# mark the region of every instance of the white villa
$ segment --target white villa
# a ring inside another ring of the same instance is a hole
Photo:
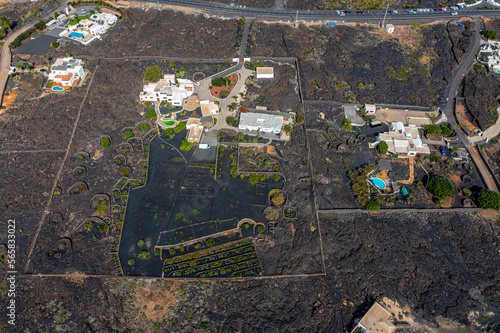
[[[259,132],[279,134],[283,125],[284,117],[280,115],[273,115],[261,113],[247,112],[243,113],[243,111],[240,115],[239,126],[237,127],[241,130],[244,130],[256,132],[261,131]]]
[[[392,333],[396,331],[397,327],[392,321],[393,315],[380,305],[380,304],[376,302],[363,317],[355,327],[351,333]]]
[[[430,154],[430,150],[427,144],[423,144],[419,134],[418,128],[414,125],[404,126],[403,122],[392,122],[390,126],[390,132],[380,133],[376,142],[370,145],[373,147],[377,146],[380,142],[385,141],[388,146],[388,152],[392,154],[398,154],[399,157],[414,156],[418,154]]]
[[[68,26],[65,31],[62,32],[58,35],[61,37],[66,37],[78,41],[83,44],[86,45],[92,41],[96,38],[100,38],[100,35],[103,34],[112,26],[117,22],[118,18],[114,15],[107,13],[97,13],[92,15],[87,19],[83,19],[76,25],[72,26]],[[61,14],[61,16],[65,14]]]
[[[75,59],[72,57],[65,58],[59,58],[55,61],[54,65],[51,66],[49,76],[49,80],[54,82],[63,86],[71,86],[79,79],[84,77],[85,73],[83,66],[83,61],[79,59]]]
[[[143,90],[140,94],[140,101],[143,102],[148,101],[159,102],[166,101],[175,106],[182,106],[183,100],[193,94],[194,90],[194,84],[191,80],[185,79],[177,79],[174,74],[165,74],[164,78],[155,83],[149,83],[144,86]]]
[[[487,55],[487,62],[481,61],[478,56],[478,61],[484,65],[487,66],[489,71],[493,71],[495,73],[500,73],[500,43],[495,41],[488,40],[486,44],[481,47],[480,53]]]

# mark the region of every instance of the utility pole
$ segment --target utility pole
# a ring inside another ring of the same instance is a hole
[[[385,22],[388,10],[389,4],[388,3],[384,16],[384,20],[383,18],[382,26],[380,27],[384,28],[385,26]]]
[[[295,28],[296,30],[298,26],[298,9],[296,12]]]

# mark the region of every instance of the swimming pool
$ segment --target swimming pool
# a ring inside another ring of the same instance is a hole
[[[75,32],[71,32],[69,35],[69,37],[81,38],[85,36],[84,35],[83,33]]]
[[[60,92],[65,90],[64,89],[58,86],[55,86],[51,89],[54,91]]]
[[[166,125],[174,125],[175,122],[173,120],[169,120],[168,121],[164,121],[162,122]]]
[[[383,180],[379,178],[370,178],[370,179],[373,183],[376,186],[381,189],[383,189],[387,188],[387,186]]]

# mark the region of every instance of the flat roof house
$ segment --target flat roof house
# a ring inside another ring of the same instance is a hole
[[[166,101],[175,106],[182,106],[183,100],[193,94],[194,90],[194,84],[191,80],[185,79],[177,79],[174,74],[165,74],[164,78],[155,83],[149,83],[143,87],[143,92],[140,93],[140,102],[151,101]]]
[[[283,123],[284,117],[280,115],[273,115],[261,113],[245,112],[246,113],[241,112],[240,117],[238,129],[256,132],[260,131],[261,132],[269,133],[280,134]]]
[[[402,157],[411,156],[415,156],[418,154],[430,154],[430,150],[427,144],[423,144],[419,134],[418,128],[414,125],[404,126],[402,122],[392,122],[390,126],[390,132],[379,133],[377,142],[373,143],[372,146],[378,145],[381,141],[385,141],[388,146],[388,152]]]
[[[257,67],[256,70],[256,77],[257,79],[268,78],[274,78],[274,68],[272,67]]]
[[[83,66],[83,61],[79,59],[75,59],[72,57],[68,57],[64,58],[60,58],[56,59],[55,64],[51,66],[49,76],[49,80],[54,82],[63,86],[71,86],[79,79],[84,77],[85,73]]]
[[[376,302],[363,317],[351,333],[392,333],[396,331],[397,327],[395,324],[391,322],[392,317],[391,313],[390,313],[377,302]]]

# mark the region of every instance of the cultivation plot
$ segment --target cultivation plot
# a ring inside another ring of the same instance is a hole
[[[150,143],[150,156],[147,186],[135,189],[131,191],[124,222],[119,251],[119,256],[125,274],[156,276],[161,275],[161,264],[158,256],[154,252],[153,247],[157,240],[160,232],[167,229],[171,220],[175,219],[173,215],[174,207],[179,200],[179,192],[187,169],[187,165],[182,158],[178,160],[180,156],[178,151],[162,143],[158,138]],[[180,144],[181,136],[176,136],[171,142],[174,146]],[[145,242],[142,246],[136,246],[141,239]],[[189,157],[190,153],[181,152]]]
[[[212,247],[188,254],[168,258],[164,262],[164,276],[169,277],[198,277],[202,278],[217,277],[234,277],[253,276],[258,275],[261,271],[252,238],[248,237],[234,242]]]
[[[0,234],[0,256],[4,264],[0,265],[0,273],[4,273],[9,267],[5,264],[7,259],[8,219],[15,219],[17,252],[16,267],[20,271],[26,262],[28,252],[36,230],[37,223],[39,222],[48,201],[55,176],[63,158],[64,152],[55,152],[51,153],[8,153],[0,154],[0,170],[2,170],[2,176],[0,180],[0,213],[1,218],[0,226],[3,230]]]
[[[147,167],[148,153],[148,143],[147,134],[142,138],[125,140],[120,133],[115,132],[99,140],[95,140],[94,145],[83,148],[72,146],[69,156],[66,160],[56,187],[53,193],[49,213],[45,217],[29,269],[33,273],[65,273],[70,267],[80,272],[94,274],[104,274],[121,273],[121,268],[117,261],[116,254],[130,189],[144,182],[144,166]]]

